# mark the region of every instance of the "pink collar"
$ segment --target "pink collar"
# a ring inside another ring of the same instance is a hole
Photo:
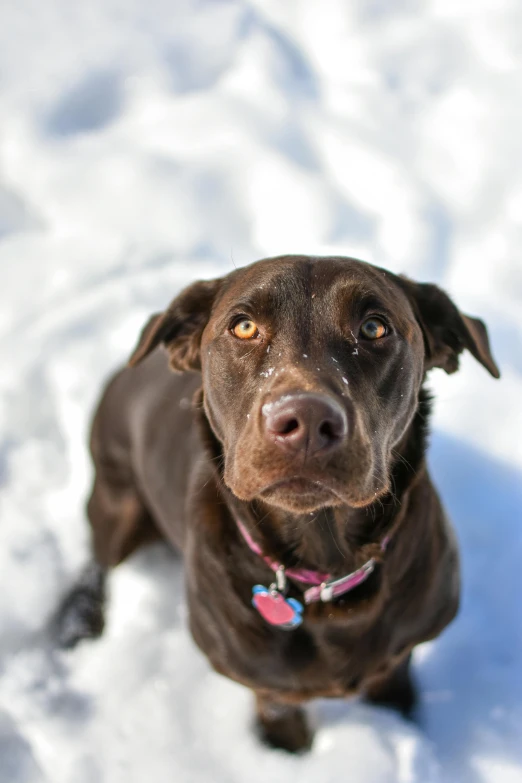
[[[305,604],[309,604],[320,601],[328,602],[337,597],[344,595],[365,581],[374,570],[376,562],[374,558],[369,559],[365,564],[355,571],[334,581],[330,574],[304,569],[285,568],[282,564],[263,554],[259,545],[255,542],[243,523],[236,517],[236,522],[241,533],[251,551],[260,556],[265,562],[276,574],[276,584],[274,588],[282,594],[286,588],[286,576],[303,583],[313,585],[305,591],[303,596]],[[385,551],[390,539],[388,534],[381,543],[381,551]]]

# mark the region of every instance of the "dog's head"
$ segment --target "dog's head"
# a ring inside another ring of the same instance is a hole
[[[466,348],[495,378],[500,376],[491,354],[485,324],[460,313],[446,294],[434,285],[416,283],[360,261],[344,258],[289,256],[260,261],[217,280],[195,283],[180,294],[164,313],[151,317],[129,362],[136,365],[161,343],[167,348],[173,370],[201,370],[205,413],[224,454],[224,481],[236,496],[247,501],[257,498],[284,509],[303,512],[334,505],[366,506],[388,491],[394,455],[417,409],[420,388],[427,369],[440,367],[450,374],[458,368],[458,355]]]

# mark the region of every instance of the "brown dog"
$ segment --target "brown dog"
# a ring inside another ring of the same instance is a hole
[[[260,261],[217,280],[194,283],[145,326],[129,365],[109,383],[94,419],[91,446],[97,475],[88,507],[95,561],[61,607],[59,632],[65,647],[102,632],[105,573],[144,543],[161,534],[184,554],[190,626],[194,639],[217,671],[251,688],[256,695],[258,721],[263,737],[271,744],[295,751],[309,747],[312,738],[300,703],[317,696],[342,696],[358,693],[409,712],[415,697],[408,670],[411,648],[435,636],[456,616],[460,576],[454,538],[426,469],[425,455],[429,399],[422,387],[428,369],[439,366],[449,373],[458,369],[458,355],[466,348],[495,378],[499,376],[482,322],[461,314],[447,296],[434,285],[419,284],[353,259],[289,256]]]

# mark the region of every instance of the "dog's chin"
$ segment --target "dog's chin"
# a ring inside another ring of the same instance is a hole
[[[295,513],[301,513],[312,512],[324,507],[341,505],[343,501],[334,491],[323,483],[301,478],[291,478],[276,483],[265,488],[258,493],[258,497],[269,504],[287,511]]]
[[[368,507],[389,491],[389,481],[380,482],[379,488],[375,487],[369,492],[357,493],[339,488],[333,488],[323,482],[301,477],[290,477],[262,487],[253,487],[247,488],[235,482],[225,482],[236,496],[240,499],[248,502],[257,499],[275,507],[293,513],[311,513],[326,507],[333,507],[346,506],[354,508]]]

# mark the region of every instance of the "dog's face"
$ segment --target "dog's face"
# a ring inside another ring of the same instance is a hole
[[[193,284],[174,301],[166,312],[150,319],[130,363],[138,362],[161,342],[169,348],[173,369],[202,369],[205,415],[224,450],[224,481],[238,498],[249,501],[257,498],[288,511],[303,512],[334,505],[365,506],[387,492],[397,449],[417,409],[419,392],[426,370],[437,365],[452,373],[458,367],[458,354],[466,347],[497,378],[499,373],[490,354],[486,331],[481,322],[461,315],[445,294],[434,286],[420,285],[354,259],[291,257],[264,260],[235,271],[220,280]]]
[[[260,499],[293,511],[309,511],[325,505],[365,505],[387,490],[391,454],[414,414],[423,372],[424,348],[422,334],[403,292],[394,288],[383,273],[356,261],[293,259],[263,262],[237,273],[222,294],[203,333],[201,358],[207,415],[217,436],[224,446],[226,484],[242,500]]]

